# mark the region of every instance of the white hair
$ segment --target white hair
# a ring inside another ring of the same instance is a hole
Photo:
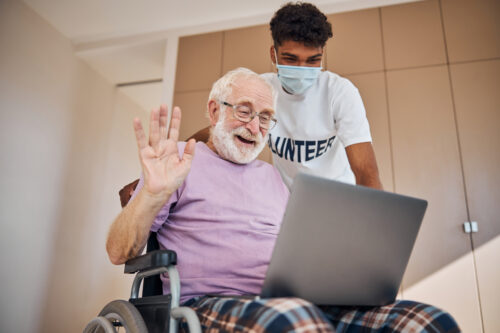
[[[243,67],[240,67],[235,69],[228,72],[214,83],[210,92],[208,102],[212,100],[219,102],[220,100],[224,100],[231,95],[234,84],[236,80],[242,78],[255,79],[263,83],[270,89],[274,104],[275,95],[275,91],[273,87],[264,79],[259,75],[251,70]],[[225,105],[221,105],[221,110],[225,109]],[[207,117],[208,115],[208,103],[207,105]]]

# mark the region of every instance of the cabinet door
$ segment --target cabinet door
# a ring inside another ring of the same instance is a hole
[[[174,95],[174,105],[179,106],[182,111],[182,120],[179,135],[179,139],[184,141],[185,140],[200,130],[209,126],[209,121],[206,114],[207,110],[207,103],[210,90],[200,90],[202,91],[186,92],[176,92]]]
[[[332,25],[334,37],[328,40],[326,47],[326,55],[324,58],[324,64],[326,68],[341,75],[358,74],[384,70],[384,65],[382,47],[382,39],[379,10],[377,9],[368,9],[334,14],[327,16]]]
[[[175,85],[175,92],[188,92],[204,90],[210,90],[213,84],[222,74],[222,54],[223,32],[212,33],[183,37],[179,39],[176,76]]]
[[[264,73],[273,71],[273,67],[270,56],[270,48],[273,43],[271,37],[268,24],[225,31],[224,32],[222,59],[222,74],[239,67],[246,67],[258,73]]]
[[[478,284],[482,309],[485,332],[500,332],[500,317],[497,312],[500,307],[500,261],[498,257],[500,253],[500,112],[500,60],[493,60],[451,65],[451,72],[453,91],[457,116],[458,131],[462,155],[468,207],[471,220],[478,222],[479,231],[473,234],[473,243],[476,259]]]
[[[428,200],[429,204],[403,283],[403,293],[406,298],[433,304],[450,312],[457,320],[465,332],[481,332],[481,325],[471,249],[470,237],[462,231],[463,222],[467,220],[466,204],[462,172],[449,76],[448,67],[444,65],[414,69],[388,71],[387,78],[391,139],[393,148],[395,191],[401,193],[423,198]]]

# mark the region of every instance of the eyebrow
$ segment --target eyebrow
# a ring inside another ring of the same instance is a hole
[[[298,56],[294,54],[286,52],[282,52],[281,55],[282,56],[290,57],[296,59],[298,58]],[[314,55],[313,55],[307,58],[307,60],[311,60],[315,58],[320,57],[324,54],[320,53],[319,53]]]
[[[308,61],[309,60],[323,56],[322,55],[322,53],[317,53],[319,54],[316,54],[312,56],[308,57]]]
[[[254,100],[250,98],[246,97],[240,99],[233,105],[251,104],[253,109],[254,105]],[[264,112],[269,112],[273,114],[273,115],[275,114],[275,110],[272,108],[264,108],[264,109],[259,112],[259,113]]]
[[[298,56],[294,54],[286,52],[282,52],[281,55],[281,56],[285,56],[294,58],[298,58]]]

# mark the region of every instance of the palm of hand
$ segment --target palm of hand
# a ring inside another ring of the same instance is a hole
[[[167,140],[159,143],[157,150],[150,146],[149,146],[141,150],[140,153],[144,174],[145,182],[145,188],[147,188],[150,193],[155,195],[165,193],[171,194],[182,184],[190,169],[190,165],[184,163],[179,157],[177,146],[173,140]]]
[[[177,143],[181,114],[179,108],[174,108],[167,139],[166,123],[167,115],[166,107],[162,106],[159,110],[155,110],[151,113],[149,141],[147,144],[142,125],[139,120],[134,120],[134,126],[139,150],[139,154],[144,176],[144,189],[152,195],[167,199],[176,190],[180,187],[189,172],[194,152],[194,148],[195,144],[194,140],[187,143],[182,158],[180,158]]]

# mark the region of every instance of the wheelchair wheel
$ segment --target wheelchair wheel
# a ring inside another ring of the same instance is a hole
[[[101,311],[98,318],[106,318],[115,328],[115,332],[140,333],[147,333],[148,331],[143,319],[138,310],[129,302],[122,300],[116,300],[107,304]],[[86,333],[107,333],[110,331],[106,327],[106,325],[99,324],[99,320],[95,320],[88,324],[84,331]],[[123,330],[119,329],[123,327]]]

